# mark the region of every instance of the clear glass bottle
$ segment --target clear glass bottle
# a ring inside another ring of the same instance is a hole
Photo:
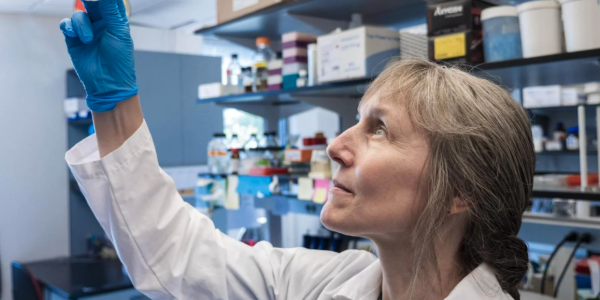
[[[246,151],[252,150],[258,148],[259,144],[259,142],[256,134],[251,134],[250,138],[246,142],[243,147]]]
[[[227,69],[227,85],[240,87],[243,86],[242,73],[242,69],[238,61],[238,55],[236,54],[232,54],[231,59],[231,61]]]
[[[237,134],[233,134],[231,139],[229,143],[229,149],[238,149],[242,148],[242,145],[239,139]]]
[[[228,170],[228,163],[229,159],[227,153],[227,144],[226,135],[222,133],[215,133],[212,140],[209,142],[208,149],[208,162],[209,172],[212,174],[226,174]]]
[[[275,58],[275,54],[270,47],[270,42],[269,38],[264,37],[260,37],[256,39],[257,51],[254,56],[252,72],[253,76],[253,92],[264,91],[268,90],[268,71],[267,67],[269,62]]]

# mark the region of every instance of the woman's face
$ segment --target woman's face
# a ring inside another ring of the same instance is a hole
[[[421,182],[429,150],[425,135],[414,127],[403,106],[374,96],[363,101],[359,109],[360,119],[358,124],[347,130],[333,141],[327,149],[329,157],[338,162],[340,166],[334,177],[334,186],[330,191],[329,198],[321,214],[322,223],[329,229],[349,235],[368,237],[406,237],[418,218],[426,201],[425,192],[422,187],[427,183]]]

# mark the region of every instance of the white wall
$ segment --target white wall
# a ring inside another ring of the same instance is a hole
[[[35,17],[24,15],[14,15],[0,14],[0,225],[0,256],[2,267],[3,300],[11,299],[10,265],[12,261],[30,261],[69,255],[68,208],[68,175],[64,157],[67,145],[66,119],[64,115],[62,102],[65,97],[65,72],[71,66],[62,35],[58,27],[60,19]]]

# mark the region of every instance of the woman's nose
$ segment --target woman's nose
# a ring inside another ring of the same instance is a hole
[[[352,148],[352,141],[351,134],[352,128],[347,130],[336,138],[328,145],[327,149],[327,153],[330,158],[339,164],[343,167],[350,167],[353,163],[353,158],[354,156]]]

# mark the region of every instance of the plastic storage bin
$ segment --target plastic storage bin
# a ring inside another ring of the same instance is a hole
[[[517,8],[513,6],[498,6],[484,9],[481,14],[481,18],[483,30],[484,54],[486,62],[498,61],[522,58],[521,36],[520,32],[518,14]]]
[[[551,0],[544,0],[540,1],[530,1],[517,6],[521,31],[521,37],[523,53],[524,58],[556,54],[563,52],[562,25],[560,14],[560,5],[557,1]]]
[[[565,34],[567,52],[572,52],[600,48],[600,2],[596,0],[560,0],[562,11],[562,16]]]

